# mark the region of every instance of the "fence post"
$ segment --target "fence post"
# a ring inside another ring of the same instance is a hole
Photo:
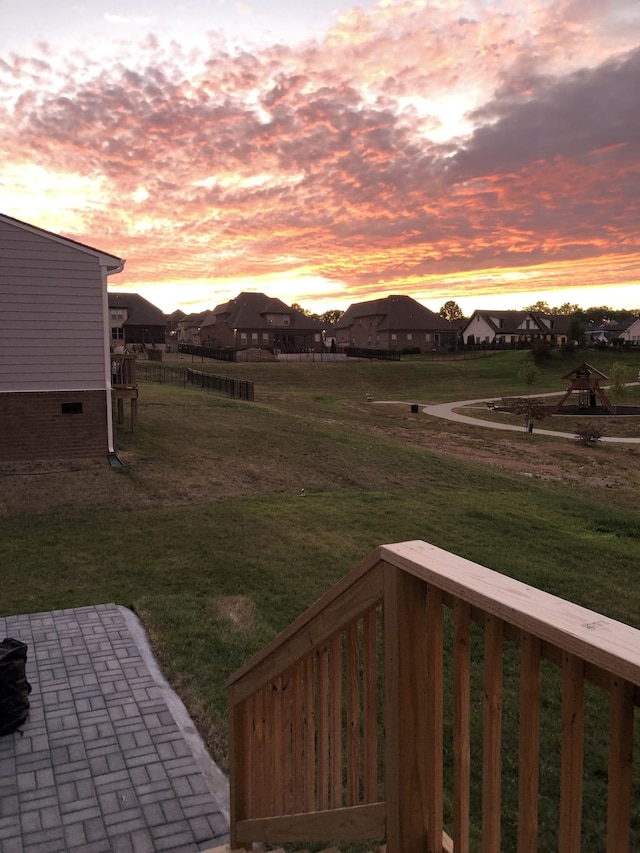
[[[386,563],[384,578],[384,699],[385,753],[384,786],[386,806],[387,853],[424,853],[427,848],[427,823],[429,786],[429,758],[427,706],[428,684],[426,582]]]

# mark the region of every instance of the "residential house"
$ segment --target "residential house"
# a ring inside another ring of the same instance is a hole
[[[209,310],[201,312],[195,312],[182,316],[175,324],[175,331],[174,340],[177,340],[178,344],[203,345],[201,334],[201,325],[205,318],[213,312]]]
[[[637,323],[636,317],[631,316],[626,319],[619,320],[602,320],[598,322],[593,322],[588,325],[586,332],[586,337],[587,343],[605,346],[614,345],[626,341],[630,343],[633,333],[628,334],[631,327]],[[636,331],[636,337],[640,334]]]
[[[0,214],[0,461],[7,461],[106,456],[114,451],[112,418],[107,283],[108,276],[121,272],[125,262],[119,257],[4,215]]]
[[[279,299],[255,292],[241,292],[237,297],[217,306],[202,319],[200,330],[202,345],[221,348],[228,347],[239,349],[251,347],[261,347],[285,353],[304,352],[322,352],[324,348],[323,327],[322,323],[287,305]]]
[[[130,349],[134,346],[149,346],[164,345],[167,325],[166,317],[162,311],[137,293],[108,292],[108,301],[110,325],[111,345],[114,349],[122,347]]]
[[[417,349],[423,353],[456,345],[460,324],[445,320],[409,296],[403,295],[393,295],[369,301],[351,304],[334,328],[338,348],[353,347],[364,349],[398,350]]]
[[[510,310],[498,311],[475,311],[460,331],[465,344],[484,344],[497,345],[528,343],[538,340],[546,340],[555,344],[565,343],[572,317],[565,315],[547,315],[536,312]]]
[[[640,317],[638,317],[625,328],[619,335],[619,339],[634,346],[640,346]]]

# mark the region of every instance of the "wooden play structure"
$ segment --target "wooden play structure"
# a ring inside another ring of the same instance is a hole
[[[615,414],[615,409],[600,386],[600,380],[608,380],[607,376],[588,363],[584,362],[561,378],[570,379],[571,383],[552,413],[558,413],[565,402],[573,394],[578,393],[578,406],[583,409],[595,409],[598,401],[611,415]]]

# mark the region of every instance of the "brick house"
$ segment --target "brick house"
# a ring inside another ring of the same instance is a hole
[[[370,301],[352,304],[335,326],[336,345],[340,348],[351,346],[364,349],[401,350],[417,349],[425,353],[445,347],[455,346],[460,325],[447,321],[409,296],[403,295],[393,295]]]
[[[119,346],[128,347],[135,345],[147,346],[164,345],[167,327],[167,319],[161,310],[137,293],[113,292],[109,291],[108,296],[111,346],[115,348]]]
[[[324,348],[323,327],[322,323],[287,305],[279,299],[270,297],[263,293],[241,292],[237,297],[217,306],[201,318],[199,325],[200,340],[203,346],[243,348],[262,347],[285,353],[304,352],[322,352]]]
[[[7,216],[0,213],[0,462],[85,457],[104,457],[113,452],[113,436],[108,321],[107,277],[122,271],[125,262],[118,257]]]

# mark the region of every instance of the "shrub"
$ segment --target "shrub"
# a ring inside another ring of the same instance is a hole
[[[576,424],[576,440],[581,444],[585,446],[597,443],[602,437],[602,433],[591,421]]]

